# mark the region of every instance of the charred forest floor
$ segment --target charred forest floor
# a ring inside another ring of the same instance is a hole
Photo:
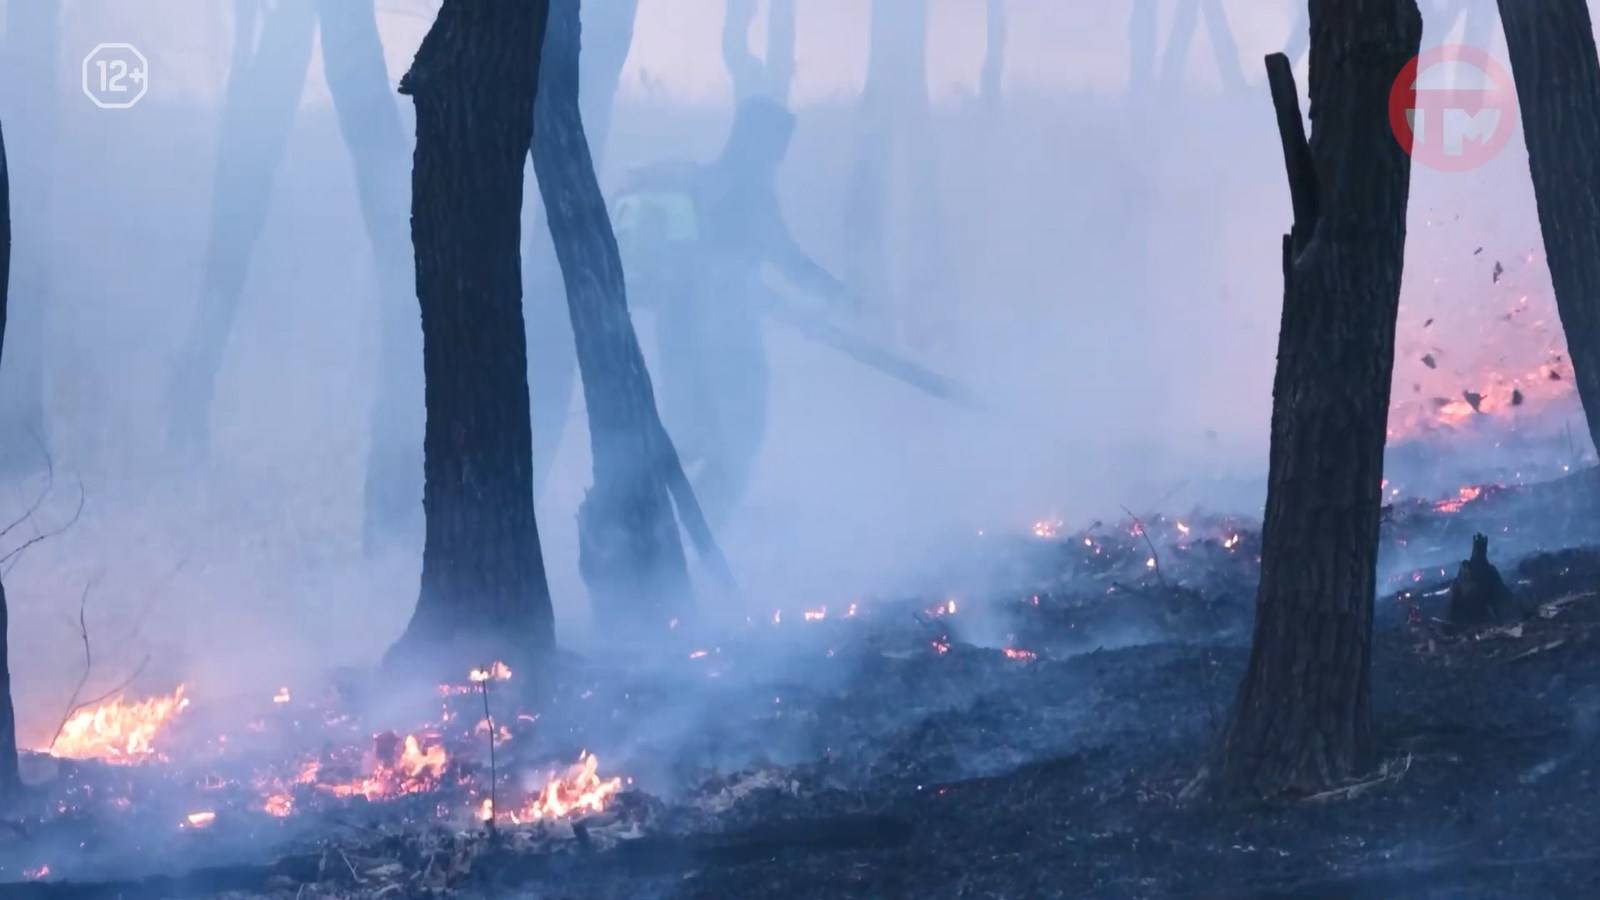
[[[1370,777],[1323,796],[1267,803],[1188,801],[1180,796],[1208,755],[1245,665],[1259,540],[1249,524],[1220,517],[1131,519],[1065,535],[1044,521],[1026,538],[987,538],[945,578],[953,590],[775,615],[743,635],[673,653],[675,663],[643,674],[572,659],[560,677],[585,703],[542,713],[547,726],[591,747],[621,747],[634,781],[601,815],[491,833],[375,809],[359,828],[303,826],[291,836],[259,830],[219,859],[202,844],[125,878],[107,870],[6,886],[8,897],[143,896],[669,898],[995,897],[1574,897],[1600,894],[1600,755],[1600,474],[1593,470],[1528,488],[1473,487],[1443,501],[1396,503],[1386,509],[1373,673],[1380,760]],[[1445,623],[1449,586],[1477,531],[1491,535],[1491,553],[1524,614],[1518,620],[1466,630]],[[13,858],[43,826],[22,822],[0,845]]]

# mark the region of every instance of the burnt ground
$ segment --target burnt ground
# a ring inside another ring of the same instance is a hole
[[[865,602],[854,616],[831,608],[821,622],[791,624],[778,662],[772,630],[756,630],[645,677],[612,678],[595,662],[570,661],[564,676],[585,700],[545,712],[547,726],[591,747],[621,747],[636,783],[603,814],[583,821],[495,834],[389,818],[315,835],[259,839],[255,855],[217,862],[196,853],[189,868],[164,859],[159,872],[10,885],[13,896],[429,896],[570,898],[1101,897],[1571,897],[1600,895],[1600,820],[1595,763],[1600,736],[1600,525],[1594,472],[1549,485],[1481,491],[1459,505],[1406,504],[1388,510],[1374,652],[1375,711],[1381,758],[1372,776],[1324,797],[1219,804],[1180,796],[1205,760],[1245,664],[1257,536],[1240,523],[1213,517],[1126,522],[1068,535],[989,543],[953,614],[941,595]],[[1526,617],[1497,626],[1461,631],[1443,623],[1449,580],[1480,529]],[[974,584],[1013,584],[976,597]]]

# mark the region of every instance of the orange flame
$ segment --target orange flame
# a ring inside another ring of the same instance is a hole
[[[75,713],[63,726],[55,741],[42,751],[58,757],[77,759],[98,759],[117,764],[132,764],[157,756],[154,746],[155,738],[190,704],[181,683],[170,696],[160,696],[133,703],[125,703],[120,696],[98,706]]]
[[[563,818],[583,812],[600,813],[610,799],[622,789],[622,778],[601,779],[598,775],[598,761],[594,754],[584,751],[577,762],[563,774],[551,777],[541,792],[528,800],[517,810],[507,815],[514,825]],[[480,817],[490,810],[486,800],[480,811]]]

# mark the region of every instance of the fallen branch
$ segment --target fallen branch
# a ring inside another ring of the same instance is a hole
[[[1376,774],[1371,778],[1340,787],[1312,794],[1302,799],[1302,803],[1319,803],[1353,799],[1373,789],[1386,783],[1398,782],[1410,769],[1412,762],[1412,754],[1407,754],[1403,760],[1391,760],[1384,763]]]

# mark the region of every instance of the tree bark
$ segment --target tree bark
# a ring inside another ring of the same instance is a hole
[[[1221,789],[1269,796],[1317,791],[1362,773],[1374,761],[1370,676],[1371,631],[1384,447],[1402,266],[1410,169],[1409,149],[1397,142],[1386,119],[1390,89],[1405,63],[1418,53],[1423,25],[1414,0],[1311,0],[1311,141],[1306,144],[1288,60],[1281,53],[1267,58],[1297,218],[1283,245],[1285,292],[1274,387],[1268,495],[1263,530],[1262,567],[1250,661],[1216,760]]]
[[[1516,84],[1537,206],[1554,292],[1590,434],[1595,446],[1600,448],[1600,205],[1600,161],[1593,149],[1600,146],[1600,69],[1588,6],[1584,0],[1500,0],[1500,12]]]
[[[531,139],[548,0],[486,3],[481,0],[445,0],[399,89],[415,101],[417,129],[412,185],[412,221],[417,295],[422,313],[426,414],[423,499],[426,531],[419,601],[407,631],[389,653],[388,663],[475,665],[496,658],[532,662],[554,647],[553,616],[533,506],[529,406],[520,274],[520,217],[525,163]]]
[[[212,227],[197,315],[181,350],[169,397],[169,436],[176,450],[201,455],[209,444],[212,407],[216,383],[236,316],[253,250],[266,220],[274,175],[283,158],[303,89],[317,20],[311,0],[282,0],[264,14],[256,41],[257,5],[249,0],[236,0],[234,45],[219,140],[212,196]]]
[[[14,2],[6,4],[4,71],[13,124],[29,136],[28,146],[33,149],[13,161],[18,167],[17,207],[28,217],[30,227],[25,240],[35,244],[34,252],[24,252],[15,274],[18,303],[11,313],[12,352],[6,356],[3,387],[0,391],[0,471],[21,471],[40,458],[35,445],[49,442],[49,420],[45,410],[46,386],[45,348],[53,278],[49,267],[53,241],[52,206],[61,63],[61,3]]]
[[[0,805],[20,790],[17,746],[9,670],[8,645],[8,610],[4,586],[0,583]],[[2,358],[7,320],[11,249],[10,186],[3,131],[0,127],[0,358]]]
[[[363,219],[372,250],[377,279],[379,343],[376,389],[372,410],[364,496],[364,542],[369,551],[388,533],[420,512],[418,482],[422,459],[422,388],[418,363],[421,349],[408,230],[406,149],[408,141],[391,88],[372,0],[317,0],[325,74],[345,143],[351,155]]]
[[[535,170],[563,275],[589,423],[594,482],[579,511],[579,562],[596,616],[606,626],[655,631],[688,611],[689,594],[686,561],[665,482],[657,435],[662,434],[649,375],[629,315],[619,251],[586,140],[579,104],[580,0],[551,0],[532,147]]]

